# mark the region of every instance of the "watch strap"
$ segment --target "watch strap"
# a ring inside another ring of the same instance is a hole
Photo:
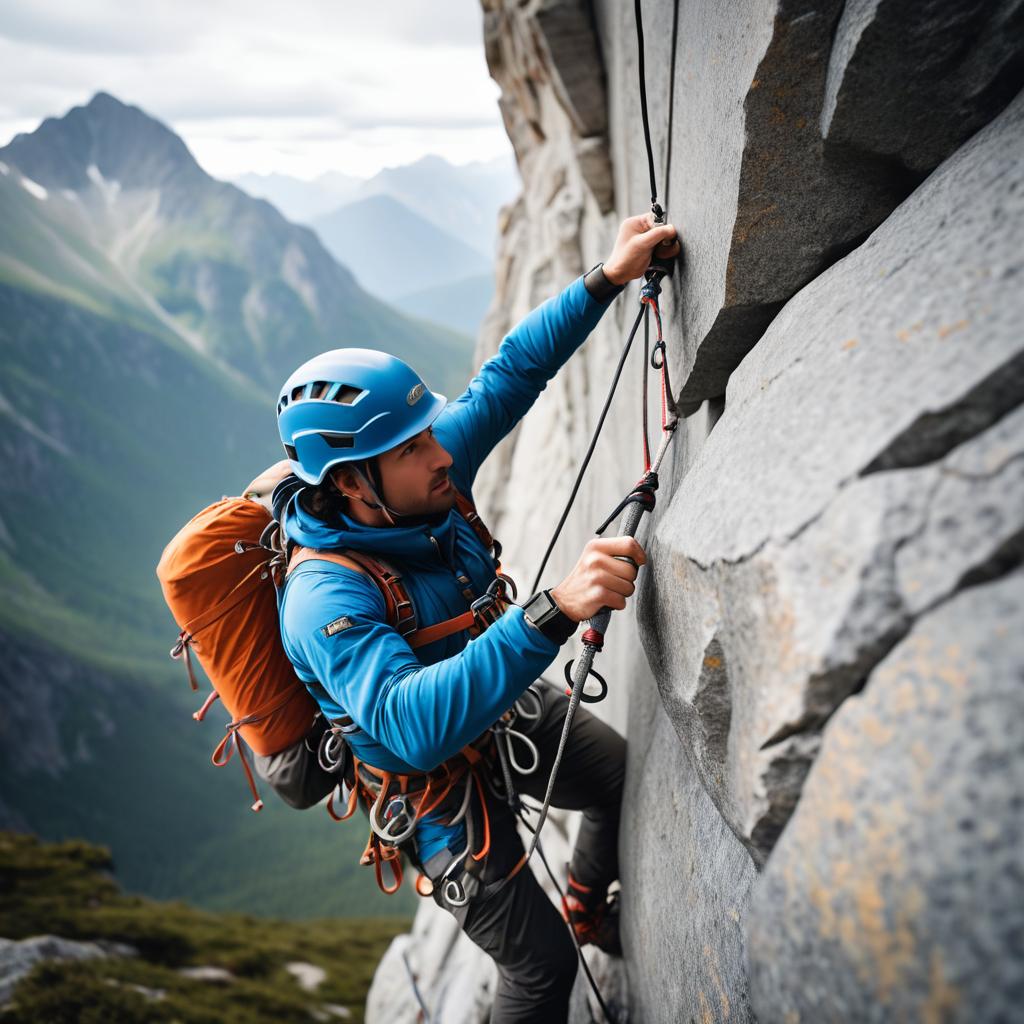
[[[567,616],[556,604],[549,591],[542,591],[532,597],[523,605],[524,615],[529,623],[551,641],[561,646],[574,634],[579,624]],[[545,609],[538,614],[531,614],[530,608],[534,605],[543,605]],[[538,600],[546,597],[545,601]]]
[[[624,289],[625,285],[616,285],[609,281],[603,270],[603,263],[598,263],[584,275],[584,284],[587,290],[595,300],[604,303],[608,303]]]

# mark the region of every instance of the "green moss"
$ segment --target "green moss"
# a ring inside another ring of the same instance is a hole
[[[408,919],[326,919],[297,923],[231,913],[215,914],[177,903],[162,903],[123,894],[110,874],[112,863],[109,851],[80,841],[46,844],[31,836],[0,831],[0,934],[15,940],[43,933],[84,941],[103,939],[127,943],[139,949],[139,958],[41,964],[16,988],[14,1009],[0,1016],[4,1024],[44,1020],[56,1024],[179,1021],[189,1024],[256,1024],[311,1020],[309,1010],[325,1003],[345,1004],[359,1022],[375,966],[394,935],[408,927]],[[315,994],[303,991],[284,967],[297,959],[324,967],[328,978]],[[226,985],[194,980],[177,973],[180,966],[209,965],[226,968],[236,979]]]

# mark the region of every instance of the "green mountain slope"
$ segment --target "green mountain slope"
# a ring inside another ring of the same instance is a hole
[[[102,96],[0,151],[0,451],[0,693],[0,823],[55,838],[78,836],[112,846],[125,885],[154,896],[187,898],[207,906],[291,915],[404,913],[415,901],[407,891],[391,901],[377,894],[369,871],[355,867],[366,837],[362,823],[333,824],[322,811],[292,812],[267,792],[267,810],[253,816],[238,765],[218,770],[208,764],[223,718],[197,726],[189,716],[196,703],[180,668],[166,657],[176,630],[164,606],[153,571],[164,544],[199,507],[234,492],[281,454],[272,414],[277,385],[295,365],[330,344],[354,342],[384,346],[422,366],[431,385],[456,393],[469,376],[468,341],[408,318],[361,292],[349,274],[325,253],[310,231],[289,225],[271,208],[205,176],[172,133],[140,112]]]

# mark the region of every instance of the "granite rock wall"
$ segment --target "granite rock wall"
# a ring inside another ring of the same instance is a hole
[[[629,736],[629,778],[621,844],[625,959],[594,962],[633,1021],[1009,1021],[1024,999],[1024,747],[1021,555],[1024,550],[1024,257],[1024,3],[878,0],[690,0],[643,3],[648,98],[659,199],[684,235],[687,262],[666,286],[662,302],[677,400],[686,414],[662,477],[658,507],[642,535],[651,559],[632,607],[613,623],[601,662],[612,692],[599,712]],[[520,316],[608,254],[621,218],[647,210],[651,196],[640,115],[633,5],[612,0],[483,0],[487,55],[525,187],[503,218],[496,297],[477,351],[485,359]],[[478,494],[519,578],[529,582],[596,419],[638,296],[633,284],[484,470]],[[631,358],[590,474],[544,580],[550,585],[569,569],[593,528],[639,475],[640,356]],[[484,1020],[492,971],[482,955],[455,935],[402,947],[434,993],[475,970],[477,998],[445,1003],[443,1021]],[[417,918],[418,935],[448,934],[433,906]],[[370,1020],[413,1020],[372,996]],[[571,819],[550,829],[563,860],[573,833]],[[581,989],[572,1016],[589,1019]]]

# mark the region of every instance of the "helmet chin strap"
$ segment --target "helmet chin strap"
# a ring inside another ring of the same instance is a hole
[[[396,518],[404,518],[401,514],[389,508],[384,502],[376,487],[369,478],[369,474],[364,472],[358,465],[354,465],[353,469],[370,494],[373,500],[369,501],[363,498],[359,498],[368,508],[381,511],[392,527],[397,526]],[[375,476],[379,476],[371,467],[371,460],[366,461],[367,470]]]
[[[391,527],[408,527],[420,525],[437,526],[447,518],[448,511],[426,514],[407,514],[401,513],[387,505],[381,496],[383,489],[379,468],[374,459],[367,459],[365,472],[357,465],[352,467],[370,493],[372,500],[360,499],[368,508],[381,511]]]

